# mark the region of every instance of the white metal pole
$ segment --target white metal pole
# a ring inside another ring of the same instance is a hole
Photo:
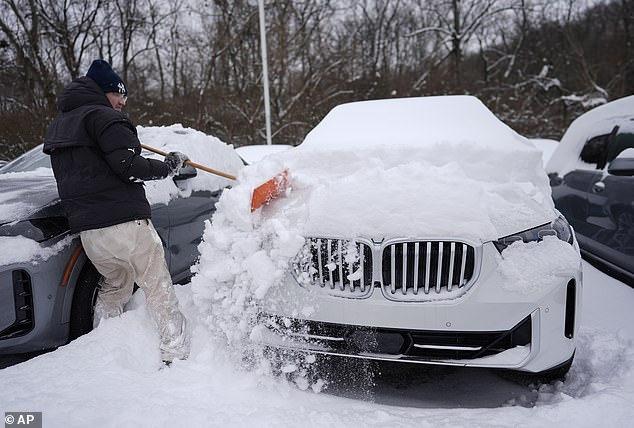
[[[264,102],[266,126],[266,137],[268,146],[272,144],[271,134],[270,113],[269,82],[268,77],[267,51],[266,40],[266,33],[264,11],[264,4],[263,0],[258,0],[259,14],[260,29],[261,47],[262,67],[264,91]]]

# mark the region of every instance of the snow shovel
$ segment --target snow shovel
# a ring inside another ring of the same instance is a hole
[[[251,202],[251,213],[284,193],[288,187],[289,183],[288,176],[288,171],[285,170],[254,189],[252,193]],[[212,174],[235,181],[236,176],[196,163],[188,159],[185,164]],[[168,153],[147,145],[141,144],[142,148],[149,151],[166,157]]]

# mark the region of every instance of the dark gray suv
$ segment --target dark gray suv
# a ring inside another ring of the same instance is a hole
[[[94,304],[100,276],[85,255],[78,236],[69,236],[69,226],[60,204],[55,180],[50,169],[50,158],[43,154],[40,145],[0,169],[0,200],[4,210],[0,208],[0,239],[7,245],[13,245],[18,253],[21,241],[16,245],[8,237],[22,236],[30,239],[23,241],[31,245],[39,244],[33,258],[24,261],[6,249],[0,249],[0,356],[55,348],[91,330]],[[163,242],[167,261],[174,283],[186,282],[191,275],[190,269],[198,255],[197,247],[202,237],[205,221],[211,218],[222,189],[192,191],[188,197],[176,197],[167,204],[152,204],[152,220]],[[194,168],[184,168],[179,176],[174,177],[177,186],[185,186],[187,181],[196,176]],[[21,208],[15,211],[5,209],[12,206]],[[241,163],[234,151],[236,164]]]
[[[553,198],[558,209],[575,229],[582,253],[587,258],[598,262],[626,278],[628,282],[634,283],[634,95],[609,103],[585,113],[572,123],[546,167],[551,182]]]

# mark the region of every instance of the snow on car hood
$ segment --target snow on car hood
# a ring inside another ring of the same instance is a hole
[[[293,187],[287,198],[278,201],[263,210],[263,216],[287,215],[297,224],[303,224],[302,233],[306,236],[327,236],[381,238],[461,238],[481,242],[495,239],[551,221],[555,216],[546,177],[541,166],[541,155],[537,152],[518,153],[511,151],[504,153],[486,151],[466,144],[455,146],[440,143],[424,149],[367,150],[364,154],[343,151],[323,152],[300,151],[291,158],[286,158],[280,167],[290,170]],[[453,157],[456,151],[468,156],[468,160]]]
[[[23,172],[12,172],[0,174],[0,224],[11,222],[25,218],[32,213],[58,199],[57,186],[51,169],[47,168],[39,168],[35,170]]]
[[[492,240],[549,222],[555,218],[549,183],[543,169],[541,153],[526,140],[501,122],[474,97],[456,96],[374,101],[347,104],[333,109],[298,148],[245,169],[239,186],[250,189],[281,170],[288,169],[293,187],[287,197],[277,200],[254,217],[245,219],[286,217],[306,236],[320,236],[382,238],[461,238],[480,242]],[[230,197],[235,210],[244,209],[246,195],[238,189]]]
[[[596,136],[609,134],[617,124],[621,126],[621,132],[626,131],[623,124],[630,123],[629,132],[634,132],[634,96],[629,96],[611,102],[586,112],[573,121],[565,133],[546,166],[547,173],[557,173],[562,177],[568,172],[577,168],[586,169],[590,166],[579,159],[582,148],[589,139]]]

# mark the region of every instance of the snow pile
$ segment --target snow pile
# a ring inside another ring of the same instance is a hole
[[[633,381],[632,364],[634,353],[631,342],[624,338],[596,328],[589,327],[582,329],[577,340],[578,346],[575,361],[564,383],[560,381],[550,384],[543,384],[538,387],[538,404],[551,404],[566,401],[572,399],[590,398],[612,393],[615,389],[613,383],[621,383],[616,380],[625,377],[625,382]]]
[[[547,173],[557,172],[562,177],[568,172],[577,168],[587,169],[592,166],[585,164],[579,159],[579,155],[586,142],[591,138],[610,133],[616,125],[622,125],[634,116],[634,96],[629,96],[611,102],[590,110],[579,117],[570,125],[556,149],[546,167]]]
[[[243,165],[232,146],[224,143],[217,138],[191,128],[186,128],[179,124],[162,127],[137,127],[139,140],[143,143],[166,152],[179,151],[188,155],[190,159],[196,162],[230,174],[236,175]],[[215,191],[230,185],[233,181],[199,170],[197,177],[180,182],[178,186],[170,179],[150,181],[145,183],[146,195],[151,204],[160,203],[166,204],[176,196],[188,197],[192,191],[201,190]],[[163,160],[164,157],[144,151],[143,156]]]
[[[498,266],[499,271],[506,280],[502,282],[502,287],[507,290],[518,292],[522,294],[538,294],[555,286],[561,282],[563,278],[569,278],[574,275],[579,266],[580,260],[580,254],[573,246],[553,236],[545,236],[542,241],[525,243],[520,241],[512,244],[502,252],[502,260]]]
[[[251,332],[252,324],[257,314],[256,301],[264,297],[271,287],[280,281],[288,268],[289,262],[303,246],[305,241],[288,219],[266,219],[260,222],[256,230],[248,212],[249,195],[242,194],[248,189],[238,187],[229,192],[225,192],[216,206],[217,211],[212,224],[207,222],[202,242],[199,248],[201,255],[198,264],[191,269],[196,273],[192,281],[192,287],[196,296],[196,303],[209,318],[208,323],[212,329],[224,335],[231,345],[241,346],[243,341]]]

